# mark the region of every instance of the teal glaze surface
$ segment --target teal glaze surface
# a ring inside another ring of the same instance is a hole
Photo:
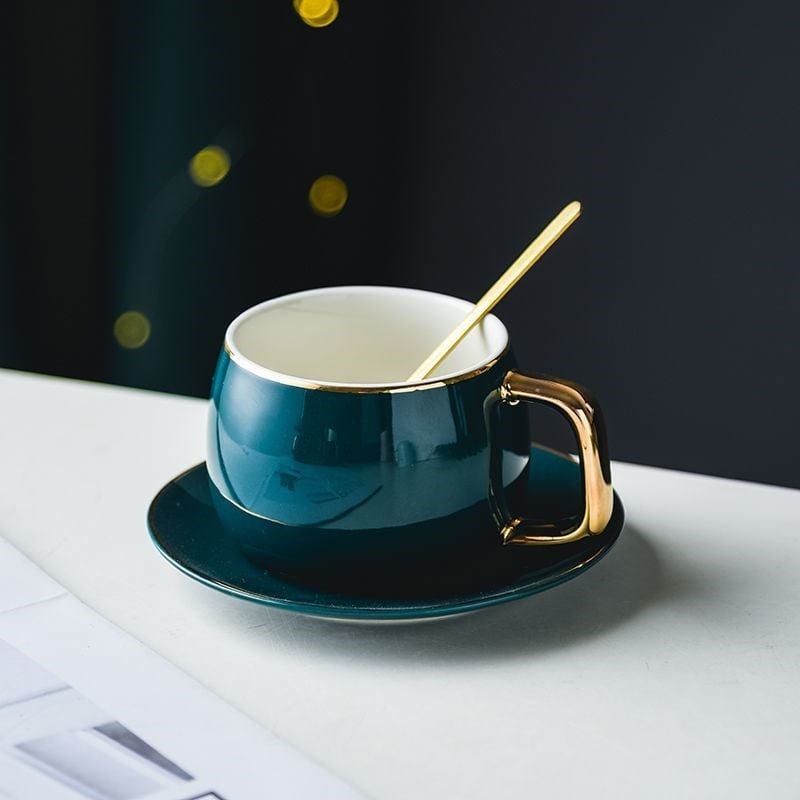
[[[623,527],[624,513],[619,497],[615,494],[614,513],[604,533],[571,544],[547,548],[503,547],[498,543],[479,560],[460,558],[455,553],[444,567],[429,560],[399,567],[393,579],[372,581],[332,571],[326,582],[322,576],[291,577],[261,567],[243,554],[234,531],[225,527],[215,512],[212,497],[214,491],[205,464],[198,465],[166,485],[152,502],[147,520],[152,540],[163,556],[182,572],[208,586],[238,598],[309,615],[356,620],[414,620],[458,614],[525,597],[553,587],[579,575],[603,558],[615,543]],[[544,519],[564,518],[580,514],[582,497],[579,465],[563,456],[535,447],[530,450],[531,467],[522,503],[527,513]],[[471,535],[468,528],[462,529],[462,536]]]
[[[456,382],[404,392],[362,393],[300,388],[258,376],[236,364],[223,350],[213,380],[208,425],[207,469],[217,493],[213,501],[224,524],[239,535],[241,545],[250,556],[285,569],[326,568],[332,558],[346,563],[346,567],[375,566],[382,560],[419,557],[422,547],[446,557],[452,549],[493,545],[487,496],[491,456],[483,410],[488,397],[497,392],[503,376],[516,365],[510,349],[487,372]],[[497,450],[501,455],[504,483],[512,497],[520,495],[526,482],[530,437],[526,412],[521,407],[501,406]],[[481,535],[463,537],[464,524]]]

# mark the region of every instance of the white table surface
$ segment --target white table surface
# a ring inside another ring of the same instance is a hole
[[[400,626],[365,626],[325,622],[251,604],[217,593],[185,577],[158,556],[146,533],[145,516],[151,498],[168,479],[204,458],[205,402],[196,400],[0,370],[0,533],[80,598],[261,723],[374,798],[727,798],[799,798],[800,790],[800,491],[614,463],[614,483],[626,507],[627,525],[613,553],[585,575],[541,595],[442,622]]]

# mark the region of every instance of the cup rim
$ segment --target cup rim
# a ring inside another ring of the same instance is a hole
[[[413,288],[375,285],[346,285],[315,288],[284,295],[264,301],[241,312],[227,327],[224,339],[224,351],[236,365],[256,376],[278,383],[308,389],[355,393],[399,393],[439,387],[456,383],[475,377],[493,368],[509,350],[509,338],[507,329],[500,319],[492,313],[487,315],[480,325],[490,324],[496,327],[500,334],[500,344],[494,348],[486,358],[464,370],[413,382],[365,383],[352,383],[310,379],[280,372],[257,363],[243,354],[235,344],[234,339],[238,327],[247,320],[270,307],[278,306],[285,302],[319,294],[334,294],[343,292],[370,293],[380,292],[424,295],[460,305],[466,315],[475,303],[442,293]]]

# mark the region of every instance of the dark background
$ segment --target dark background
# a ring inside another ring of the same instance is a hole
[[[573,198],[584,202],[584,217],[499,308],[523,367],[580,380],[604,400],[614,458],[800,487],[796,413],[800,382],[796,320],[800,278],[797,229],[800,123],[798,100],[800,5],[787,3],[485,2],[438,3],[340,0],[341,14],[329,28],[312,29],[299,20],[289,0],[268,3],[155,0],[113,2],[8,2],[0,37],[0,366],[205,396],[226,324],[241,310],[263,299],[313,286],[358,283],[409,285],[476,299],[559,208]],[[325,172],[342,176],[351,193],[342,214],[325,220],[312,214],[306,198],[310,182]],[[226,148],[234,164],[224,181],[206,190],[193,185],[186,170],[191,155],[211,143]],[[140,349],[122,349],[111,334],[115,318],[128,308],[142,311],[152,322],[152,336]]]

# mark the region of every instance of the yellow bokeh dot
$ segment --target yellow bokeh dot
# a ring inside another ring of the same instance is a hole
[[[151,331],[151,325],[149,319],[139,311],[126,311],[116,319],[113,329],[114,336],[119,345],[128,349],[135,349],[141,347],[148,341]]]
[[[348,199],[348,189],[344,181],[336,175],[322,175],[313,182],[309,190],[309,203],[314,212],[321,216],[333,216],[341,212]]]
[[[293,0],[293,4],[296,11],[302,20],[311,27],[320,28],[328,26],[337,18],[339,11],[339,5],[337,0]]]
[[[211,187],[223,180],[228,173],[231,165],[229,155],[223,148],[216,146],[209,146],[200,150],[191,160],[189,166],[189,174],[193,182],[202,187]]]

